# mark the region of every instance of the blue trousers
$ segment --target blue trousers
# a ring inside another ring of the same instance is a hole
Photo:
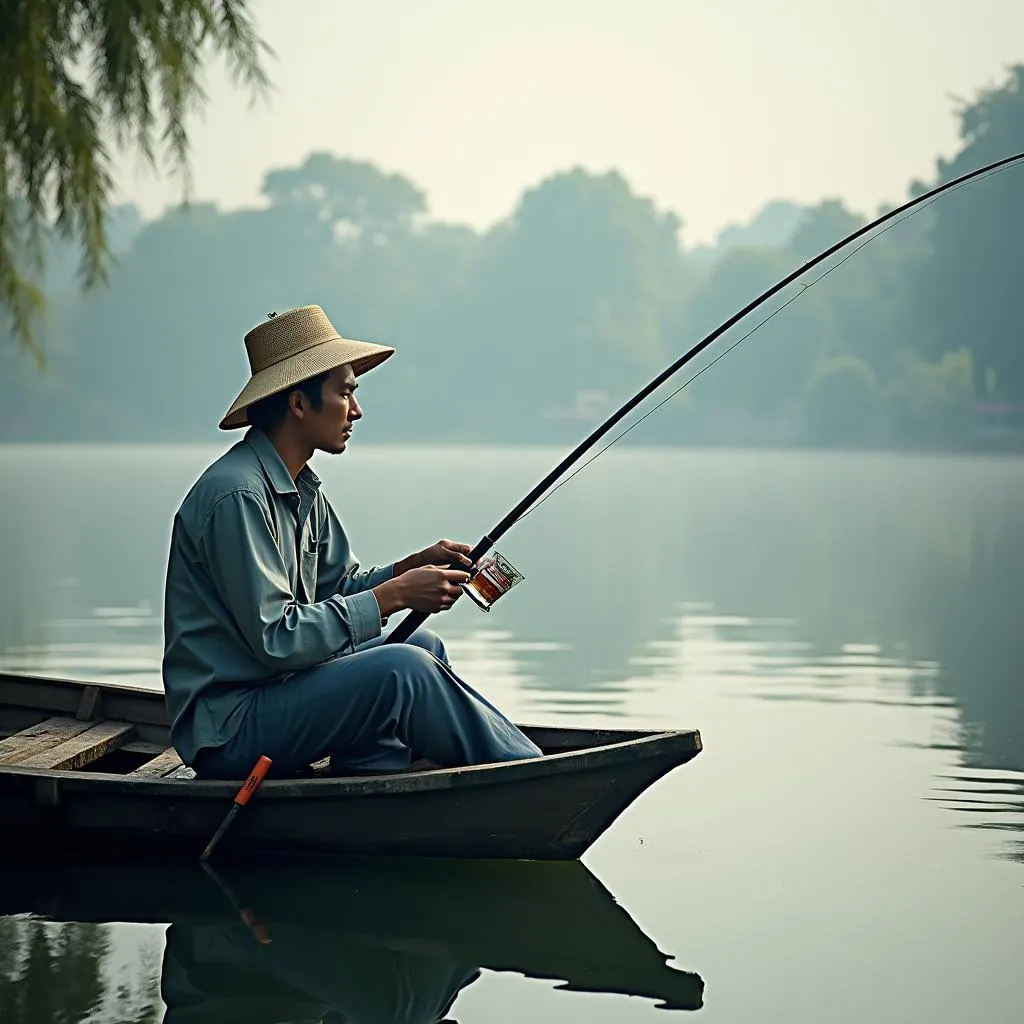
[[[244,778],[262,753],[274,761],[268,777],[292,774],[325,757],[330,757],[334,773],[400,770],[422,757],[445,768],[537,757],[543,752],[502,714],[453,672],[440,637],[421,627],[405,643],[384,644],[384,635],[360,645],[355,651],[257,687],[237,733],[223,747],[201,750],[194,764],[199,777]]]

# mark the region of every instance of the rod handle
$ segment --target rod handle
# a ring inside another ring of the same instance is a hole
[[[261,755],[251,772],[234,798],[234,803],[239,806],[245,806],[260,784],[272,764],[272,760],[265,755]]]
[[[384,640],[384,644],[393,643],[404,643],[428,617],[429,613],[411,610]],[[471,551],[468,557],[473,567],[470,571],[470,575],[474,575],[476,564],[490,549],[497,541],[489,535],[485,535]],[[462,568],[454,559],[449,565],[450,568]]]

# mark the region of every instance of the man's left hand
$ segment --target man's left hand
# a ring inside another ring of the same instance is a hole
[[[411,568],[434,565],[457,568],[469,571],[472,565],[468,556],[472,549],[469,545],[447,539],[443,539],[407,558],[401,563],[402,571],[406,571]]]

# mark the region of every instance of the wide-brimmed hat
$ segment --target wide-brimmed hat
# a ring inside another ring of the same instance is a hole
[[[250,330],[244,337],[251,373],[251,377],[219,424],[221,429],[235,429],[248,425],[247,407],[263,398],[292,387],[313,376],[349,363],[357,376],[378,365],[394,353],[394,348],[370,342],[343,338],[319,305],[307,305],[271,315],[267,321]]]

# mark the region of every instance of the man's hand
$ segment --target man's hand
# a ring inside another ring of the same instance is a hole
[[[416,568],[428,566],[454,566],[468,571],[472,565],[468,556],[472,549],[469,545],[446,539],[442,539],[432,545],[397,562],[394,569],[394,576],[398,577]]]
[[[395,576],[372,589],[383,617],[405,608],[427,613],[433,613],[450,609],[462,592],[459,585],[469,579],[469,573],[436,565],[428,565],[407,570],[399,576]]]

